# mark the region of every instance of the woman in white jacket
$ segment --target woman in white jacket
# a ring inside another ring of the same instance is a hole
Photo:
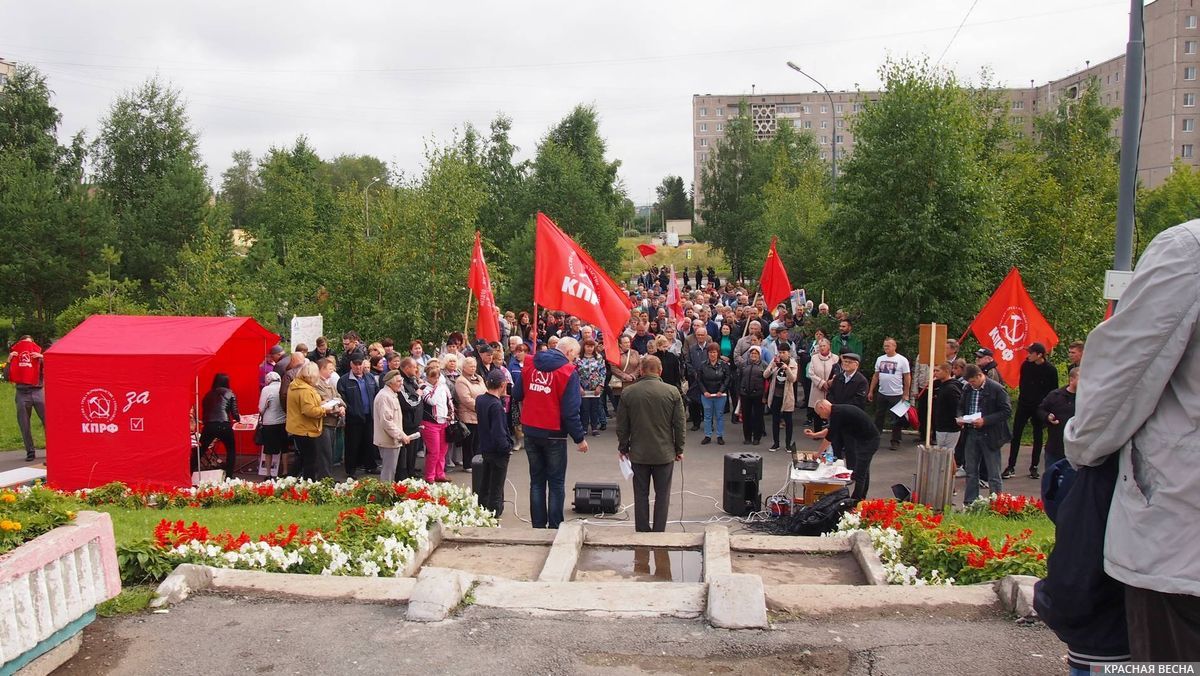
[[[287,444],[286,419],[286,405],[280,398],[281,379],[279,374],[273,371],[266,374],[266,384],[260,393],[258,408],[260,416],[261,437],[263,442],[263,453],[269,456],[280,455],[278,463],[270,462],[268,472],[269,476],[287,475],[287,454],[285,453]]]

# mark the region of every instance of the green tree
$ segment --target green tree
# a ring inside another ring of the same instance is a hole
[[[763,209],[763,189],[772,176],[773,155],[757,140],[745,101],[740,104],[738,116],[726,123],[726,136],[718,142],[703,170],[701,224],[697,229],[697,237],[710,243],[724,254],[730,264],[733,277],[740,278],[758,273],[757,265],[769,239],[761,221]]]
[[[137,89],[117,99],[100,125],[100,134],[93,151],[97,184],[115,219],[117,240],[128,243],[121,267],[122,274],[138,281],[144,293],[149,293],[151,281],[162,278],[166,269],[175,263],[179,249],[201,228],[210,195],[204,166],[199,157],[196,133],[192,130],[179,92],[152,78]]]
[[[479,214],[479,226],[483,236],[489,239],[502,252],[507,252],[514,238],[518,236],[530,217],[528,186],[530,163],[526,161],[518,162],[514,158],[518,148],[510,142],[512,120],[501,113],[492,121],[481,159],[486,178],[487,199]]]
[[[104,269],[102,273],[88,273],[89,280],[85,288],[87,295],[74,301],[55,318],[55,325],[59,335],[65,335],[89,317],[96,314],[112,314],[139,315],[147,313],[147,307],[133,298],[141,285],[135,280],[114,277],[114,272],[120,266],[121,252],[109,246],[104,246],[99,253],[99,260]]]
[[[228,311],[231,305],[237,309],[239,314],[253,314],[253,309],[245,306],[247,299],[238,299],[241,262],[234,254],[229,219],[230,205],[220,204],[209,212],[208,216],[195,236],[180,249],[177,264],[166,270],[164,279],[155,283],[158,307],[165,313],[175,315],[220,315]]]
[[[262,189],[251,150],[236,150],[232,155],[233,164],[223,172],[218,201],[228,206],[230,226],[234,228],[244,228],[248,225],[253,202],[262,194]]]
[[[1177,159],[1171,173],[1163,183],[1154,189],[1141,191],[1138,200],[1138,211],[1136,235],[1137,253],[1139,257],[1151,240],[1158,234],[1168,228],[1200,217],[1200,172]]]
[[[862,312],[859,328],[867,346],[877,346],[885,335],[897,336],[903,345],[914,345],[918,323],[934,321],[965,327],[998,278],[1006,252],[997,251],[1001,219],[989,168],[983,157],[986,120],[970,93],[949,73],[920,60],[890,61],[880,69],[885,88],[877,102],[867,103],[854,120],[856,145],[838,181],[838,194],[829,224],[822,235],[826,248],[820,259],[833,303]]]
[[[618,239],[621,233],[620,220],[625,213],[625,192],[617,177],[620,161],[605,159],[606,144],[599,132],[599,120],[595,109],[589,106],[577,106],[561,121],[550,129],[539,145],[530,178],[531,212],[541,210],[554,221],[612,275],[619,274],[621,261]],[[508,268],[511,278],[503,298],[508,308],[529,307],[531,303],[535,240],[534,220],[530,212],[524,229],[508,247]]]
[[[81,183],[83,137],[76,136],[69,147],[60,145],[56,135],[61,117],[50,101],[50,91],[44,76],[30,66],[20,65],[0,94],[0,207],[0,221],[4,226],[9,245],[0,249],[0,309],[13,318],[19,331],[47,337],[54,333],[53,318],[83,291],[88,271],[94,268],[95,251],[110,238],[109,220],[102,206],[89,198]]]
[[[656,189],[657,205],[667,220],[678,219],[692,219],[692,203],[686,191],[682,177],[676,176],[667,176]]]
[[[815,259],[822,248],[821,229],[829,218],[830,204],[829,167],[821,158],[812,133],[796,133],[790,125],[783,125],[767,148],[773,154],[770,181],[763,187],[761,221],[766,231],[777,235],[779,255],[788,271],[790,281],[798,288],[813,280]]]
[[[386,185],[389,181],[390,173],[386,165],[381,159],[368,155],[340,155],[323,163],[322,173],[324,179],[335,193],[356,188],[360,190],[364,189],[378,178],[378,184]]]

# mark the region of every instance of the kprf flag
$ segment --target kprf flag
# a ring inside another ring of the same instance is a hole
[[[489,273],[482,250],[480,234],[477,230],[468,281],[468,287],[474,294],[478,302],[478,313],[475,328],[476,337],[492,343],[500,341],[499,313],[495,300]]]
[[[773,236],[760,278],[760,291],[768,307],[772,310],[791,295],[791,285],[784,267],[778,255],[776,248],[777,239]]]
[[[1027,292],[1017,267],[1013,267],[972,323],[969,330],[974,333],[981,346],[992,350],[1000,374],[1010,386],[1019,386],[1021,364],[1026,358],[1029,345],[1037,341],[1045,346],[1048,352],[1053,351],[1059,340],[1054,330],[1040,312]]]
[[[36,386],[41,384],[41,372],[42,360],[34,355],[40,355],[42,351],[39,345],[27,338],[19,341],[10,348],[10,355],[7,368],[8,378],[10,382]]]
[[[627,293],[618,286],[594,261],[590,256],[569,237],[548,217],[539,211],[536,218],[536,233],[534,303],[552,310],[565,312],[597,327],[609,340],[605,340],[605,354],[610,362],[619,363],[620,354],[616,339],[621,333],[629,317],[632,304]]]
[[[688,319],[684,315],[683,305],[675,270],[673,265],[671,265],[670,278],[666,299],[667,303],[667,307],[675,322],[677,330],[681,330],[688,323]]]

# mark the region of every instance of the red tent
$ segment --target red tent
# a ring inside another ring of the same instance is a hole
[[[280,338],[250,318],[94,315],[49,348],[45,353],[46,430],[48,482],[56,488],[69,490],[120,481],[132,484],[190,485],[191,411],[211,385],[214,373],[228,373],[242,413],[257,413],[258,367],[267,351]],[[256,452],[250,433],[239,434],[238,450]]]

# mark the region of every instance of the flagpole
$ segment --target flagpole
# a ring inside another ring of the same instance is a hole
[[[742,338],[744,338],[748,333],[748,327],[752,320],[748,316],[744,326]],[[756,307],[757,300],[761,296],[761,292],[757,292],[750,306],[752,308]]]
[[[465,343],[469,345],[469,334],[468,332],[472,301],[474,294],[468,289],[468,302],[466,310],[466,316],[464,320],[464,330],[463,334]]]
[[[927,392],[927,406],[925,426],[925,447],[931,449],[933,408],[933,386],[934,378],[933,373],[935,363],[937,327],[937,322],[931,323],[930,338],[929,363],[929,378]]]

